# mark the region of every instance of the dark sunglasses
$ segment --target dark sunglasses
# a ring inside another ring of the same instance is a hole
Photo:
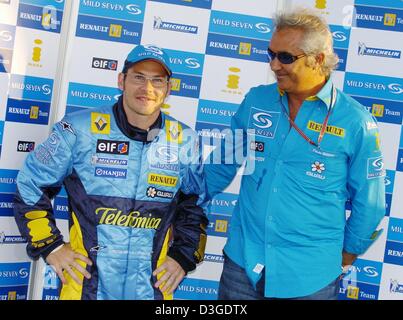
[[[294,62],[298,59],[303,57],[307,55],[306,54],[302,54],[295,56],[294,56],[287,52],[279,52],[277,53],[273,52],[269,47],[268,50],[268,56],[270,60],[270,62],[274,60],[277,56],[277,59],[283,64],[290,64]]]

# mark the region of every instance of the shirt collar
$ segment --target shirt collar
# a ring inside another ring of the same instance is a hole
[[[325,84],[318,93],[314,96],[307,97],[305,100],[307,101],[311,101],[320,100],[324,102],[328,110],[329,110],[331,106],[330,107],[332,92],[333,85],[332,83],[331,76],[326,82]],[[284,96],[285,92],[285,91],[277,87],[280,94],[280,96]]]

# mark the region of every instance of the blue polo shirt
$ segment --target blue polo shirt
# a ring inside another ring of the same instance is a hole
[[[276,84],[258,86],[249,91],[232,120],[232,129],[254,129],[255,133],[246,147],[256,151],[247,159],[247,167],[254,168],[253,173],[242,177],[239,199],[232,216],[227,243],[224,248],[225,253],[240,266],[244,268],[254,286],[265,270],[265,296],[283,298],[309,295],[326,286],[341,273],[342,250],[355,254],[363,254],[381,233],[375,231],[385,212],[385,200],[384,169],[377,123],[373,116],[359,103],[335,88],[329,79],[318,95],[305,99],[294,122],[312,141],[316,142],[327,114],[331,108],[326,131],[318,148],[312,145],[291,127],[285,112],[289,112],[287,95],[280,91]],[[233,178],[239,165],[205,165],[208,189],[211,197],[225,189]],[[346,215],[345,206],[347,200],[351,201],[351,213]]]

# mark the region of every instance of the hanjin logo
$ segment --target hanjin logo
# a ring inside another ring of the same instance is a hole
[[[92,61],[92,68],[93,68],[116,71],[118,66],[118,61],[116,60],[107,59],[99,58],[94,57]]]
[[[17,151],[20,152],[30,152],[34,150],[35,146],[35,142],[27,141],[18,141],[17,147]]]

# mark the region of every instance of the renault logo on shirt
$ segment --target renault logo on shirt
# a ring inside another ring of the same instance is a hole
[[[172,176],[167,176],[158,174],[150,173],[148,176],[148,182],[149,184],[166,186],[167,187],[175,187],[177,183],[178,179],[178,177]]]
[[[97,145],[96,152],[99,153],[111,154],[124,155],[128,155],[129,153],[129,143],[124,141],[118,141],[106,140],[98,139],[97,141]]]
[[[105,114],[97,113],[93,112],[92,114],[91,112],[91,132],[97,134],[110,134],[110,116],[109,114]]]

